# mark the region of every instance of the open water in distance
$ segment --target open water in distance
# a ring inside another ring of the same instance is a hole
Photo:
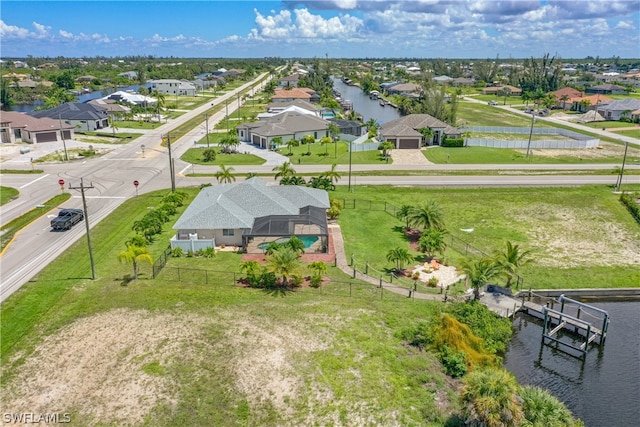
[[[513,373],[521,384],[535,385],[547,389],[567,405],[574,415],[584,421],[587,427],[615,427],[640,426],[640,301],[629,301],[625,302],[586,302],[607,311],[611,318],[608,332],[604,347],[593,346],[583,361],[546,345],[541,347],[542,326],[525,315],[518,315],[514,321],[515,333],[505,356],[504,366]]]
[[[337,78],[333,78],[334,89],[341,93],[341,98],[352,102],[354,110],[362,116],[364,123],[373,117],[377,122],[381,124],[400,118],[401,116],[397,109],[390,106],[381,106],[378,100],[371,100],[368,95],[363,92],[361,88],[347,85]]]

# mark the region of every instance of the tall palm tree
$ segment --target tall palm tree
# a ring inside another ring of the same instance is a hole
[[[466,275],[469,282],[474,291],[474,299],[480,299],[480,289],[500,273],[500,268],[493,259],[485,257],[482,258],[465,260],[462,264],[462,272]]]
[[[399,272],[403,269],[406,264],[412,262],[414,259],[407,249],[398,247],[393,249],[392,249],[387,253],[386,257],[387,261],[392,262],[396,264],[395,270]]]
[[[443,215],[439,206],[435,200],[428,200],[421,206],[413,208],[409,214],[409,223],[414,226],[419,228],[426,229],[435,228],[433,229],[444,230],[444,224]]]
[[[324,177],[331,179],[332,182],[337,183],[341,177],[341,174],[336,170],[337,164],[332,164],[331,169],[323,174]]]
[[[277,172],[274,177],[276,180],[281,177],[283,178],[295,175],[296,173],[291,164],[288,160],[287,162],[282,163],[282,165],[274,167],[271,171]]]
[[[395,144],[393,142],[389,141],[384,141],[379,145],[378,149],[383,151],[382,152],[383,157],[387,157],[389,151],[395,148]]]
[[[156,99],[156,101],[155,110],[159,121],[160,113],[163,109],[164,109],[166,104],[166,100],[165,95],[161,93],[156,89],[150,95]]]
[[[234,167],[230,167],[226,168],[224,164],[220,164],[220,170],[214,175],[218,181],[218,183],[230,183],[235,182],[236,178],[234,174],[233,175]]]
[[[148,262],[151,266],[153,263],[153,259],[151,255],[150,255],[146,246],[137,246],[134,244],[127,244],[127,249],[124,251],[119,253],[117,257],[120,262],[125,262],[133,266],[134,275],[134,279],[138,279],[138,264],[141,262]]]
[[[507,275],[507,280],[506,287],[510,287],[513,277],[517,275],[521,267],[533,261],[530,257],[533,251],[527,250],[521,251],[520,246],[512,244],[510,241],[507,241],[505,251],[496,251],[495,258],[497,263],[503,274]]]
[[[324,146],[325,146],[325,155],[328,155],[328,145],[332,143],[334,141],[330,138],[332,137],[324,137],[320,139],[320,144]]]
[[[524,417],[518,394],[519,389],[518,384],[514,376],[504,369],[487,368],[473,370],[465,379],[460,398],[463,408],[463,414],[467,425],[492,427],[513,427],[521,425]]]
[[[289,247],[285,246],[281,246],[271,253],[266,260],[266,265],[267,271],[273,273],[277,276],[281,277],[282,285],[286,287],[288,284],[288,280],[297,273],[301,266],[298,253]]]

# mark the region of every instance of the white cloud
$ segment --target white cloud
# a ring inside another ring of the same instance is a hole
[[[48,37],[49,33],[50,27],[34,22],[32,24],[35,29],[35,32],[31,31],[27,29],[15,26],[8,25],[2,20],[0,20],[0,36],[4,39],[8,40],[13,39],[42,39]]]
[[[363,23],[361,19],[348,14],[336,16],[326,19],[319,15],[314,15],[306,9],[295,9],[293,14],[288,10],[283,10],[278,13],[271,11],[271,15],[264,15],[254,8],[256,16],[255,21],[257,27],[251,30],[248,37],[258,39],[278,39],[284,41],[288,41],[301,38],[308,39],[314,38],[325,39],[342,38],[357,35],[357,31],[362,27]]]

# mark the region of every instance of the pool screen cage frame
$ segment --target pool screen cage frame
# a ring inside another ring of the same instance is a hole
[[[301,208],[299,215],[272,215],[256,218],[251,229],[245,229],[242,238],[243,247],[247,250],[255,238],[275,238],[268,241],[275,241],[281,238],[289,238],[294,235],[299,237],[304,236],[318,236],[321,242],[322,252],[326,252],[328,245],[328,223],[326,213],[326,209],[310,206]]]

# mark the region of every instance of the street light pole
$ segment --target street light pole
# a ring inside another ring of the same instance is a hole
[[[526,156],[526,158],[529,158],[530,152],[530,148],[532,137],[533,128],[535,121],[535,115],[533,111],[532,114],[532,118],[529,136],[527,147]]]
[[[621,187],[623,176],[626,161],[627,153],[629,142],[625,140],[625,149],[623,157],[623,160],[619,175],[616,183],[615,190],[617,192],[619,192]]]
[[[207,148],[211,147],[210,146],[209,139],[209,135],[208,118],[208,113],[205,112],[205,118],[206,134]]]
[[[169,170],[171,177],[171,184],[172,192],[176,192],[175,181],[174,165],[172,157],[171,146],[170,134],[168,132],[167,137],[168,154],[169,160]]]
[[[225,101],[226,115],[226,127],[227,133],[229,130],[229,121],[228,104],[228,97]]]

